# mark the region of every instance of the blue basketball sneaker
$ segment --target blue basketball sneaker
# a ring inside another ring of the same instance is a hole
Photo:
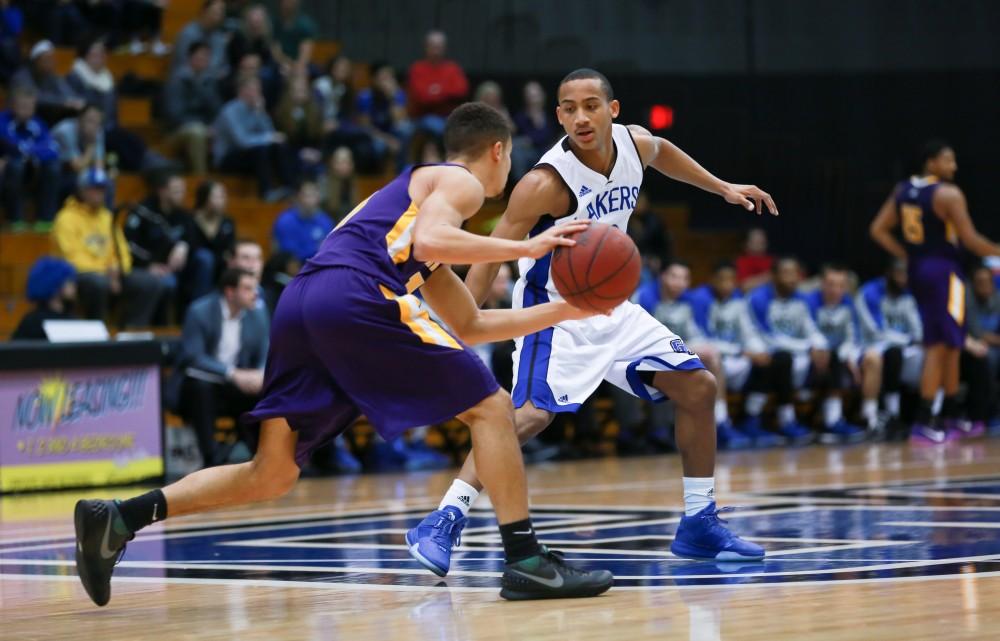
[[[726,561],[762,561],[766,552],[761,546],[741,539],[725,526],[726,521],[718,517],[720,513],[731,511],[735,508],[729,507],[718,510],[714,501],[696,514],[691,516],[683,516],[669,550],[676,556],[690,559]]]
[[[813,430],[795,421],[782,425],[778,427],[778,432],[786,438],[789,445],[796,446],[807,445],[813,442],[816,436]]]
[[[720,448],[729,450],[744,449],[752,446],[753,442],[751,438],[733,425],[732,421],[727,420],[717,425],[717,441]]]
[[[740,426],[740,431],[745,435],[750,438],[754,446],[763,448],[780,446],[784,444],[785,440],[782,436],[768,430],[763,427],[761,418],[758,416],[749,416]]]
[[[430,571],[443,578],[449,572],[452,548],[460,545],[461,533],[468,521],[457,507],[447,506],[429,514],[420,524],[406,533],[406,541],[410,555]]]
[[[857,443],[865,440],[867,433],[861,428],[849,423],[845,419],[841,419],[832,425],[825,427],[819,438],[820,442],[824,444],[853,443]]]

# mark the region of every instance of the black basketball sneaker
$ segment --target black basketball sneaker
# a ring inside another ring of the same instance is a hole
[[[500,597],[510,600],[522,600],[593,597],[605,592],[613,586],[613,575],[605,570],[587,571],[579,569],[567,564],[561,552],[549,550],[543,545],[541,554],[513,563],[506,565],[501,581],[502,588]]]
[[[76,565],[78,574],[86,591],[97,606],[104,606],[109,602],[111,590],[110,581],[114,567],[124,553],[127,542],[134,538],[134,534],[127,529],[114,501],[106,500],[79,500],[75,507],[74,519],[76,535]]]

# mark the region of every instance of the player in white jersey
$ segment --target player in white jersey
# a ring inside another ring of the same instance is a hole
[[[676,442],[682,456],[685,512],[670,549],[680,557],[759,561],[765,550],[732,534],[718,520],[714,497],[716,381],[680,338],[636,304],[625,302],[606,315],[580,322],[564,323],[517,341],[513,394],[517,431],[522,442],[546,428],[558,412],[573,412],[606,380],[639,397],[655,401],[671,398],[675,404]],[[626,228],[637,198],[645,169],[650,166],[668,177],[700,187],[759,215],[764,205],[774,215],[778,213],[770,196],[753,185],[736,185],[720,180],[671,143],[638,126],[613,124],[621,109],[605,76],[591,69],[581,69],[568,74],[559,85],[557,117],[566,134],[514,188],[506,210],[492,235],[517,240],[574,220],[586,220]],[[411,555],[441,577],[449,570],[451,549],[457,544],[469,508],[481,489],[471,455],[439,507],[406,535]],[[514,307],[527,307],[560,298],[549,275],[550,255],[536,260],[522,260],[514,293]],[[465,282],[478,301],[483,301],[499,266],[472,267]]]

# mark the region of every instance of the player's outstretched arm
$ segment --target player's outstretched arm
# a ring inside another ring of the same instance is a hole
[[[569,199],[564,184],[548,169],[534,169],[526,174],[515,186],[512,192],[506,209],[490,236],[497,239],[520,240],[525,239],[544,214],[564,215],[569,207]],[[484,263],[471,266],[464,282],[479,306],[484,302],[499,270],[500,263]]]
[[[637,125],[628,125],[644,165],[652,167],[664,175],[676,180],[698,187],[708,192],[722,196],[728,203],[740,205],[749,211],[755,211],[759,215],[763,213],[763,205],[773,215],[778,215],[778,210],[771,196],[756,186],[728,183],[715,176],[677,146],[663,138],[654,136],[646,129]]]
[[[525,257],[539,258],[558,246],[572,246],[576,242],[564,236],[583,230],[587,223],[574,223],[552,229],[531,239],[519,240],[483,236],[461,230],[461,224],[481,209],[484,197],[482,185],[466,171],[439,172],[428,196],[421,202],[414,227],[413,254],[418,261],[455,264],[498,263]]]
[[[899,259],[905,260],[907,256],[905,249],[893,235],[892,231],[899,223],[899,219],[895,204],[895,193],[891,193],[883,204],[871,224],[869,230],[871,238],[891,255]]]
[[[478,308],[468,289],[453,271],[445,266],[435,271],[420,290],[425,300],[430,306],[464,343],[474,344],[507,340],[534,333],[564,321],[585,318],[595,315],[595,312],[578,309],[563,301],[546,303],[519,310],[482,310]]]
[[[934,194],[934,201],[935,209],[944,215],[945,220],[952,224],[962,244],[970,251],[981,257],[1000,255],[1000,247],[980,234],[976,229],[969,214],[966,200],[961,190],[953,185],[941,185]]]

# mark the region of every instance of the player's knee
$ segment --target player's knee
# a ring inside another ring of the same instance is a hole
[[[294,461],[277,461],[270,457],[262,457],[258,456],[252,461],[253,469],[253,484],[259,499],[264,500],[278,498],[288,493],[294,486],[298,480],[300,471]]]
[[[514,425],[514,407],[510,396],[503,388],[482,400],[476,405],[460,415],[460,419],[472,428],[478,424],[498,425],[506,423],[507,424]]]
[[[683,393],[676,395],[673,400],[676,404],[689,408],[701,408],[713,406],[717,396],[717,382],[715,376],[707,370],[696,370],[687,374],[687,381]]]
[[[873,370],[882,366],[882,356],[877,350],[868,350],[864,355],[862,361],[862,366],[866,369]]]
[[[552,413],[544,409],[540,409],[529,403],[523,406],[516,411],[516,428],[520,441],[524,442],[542,431],[550,424],[554,417]]]

